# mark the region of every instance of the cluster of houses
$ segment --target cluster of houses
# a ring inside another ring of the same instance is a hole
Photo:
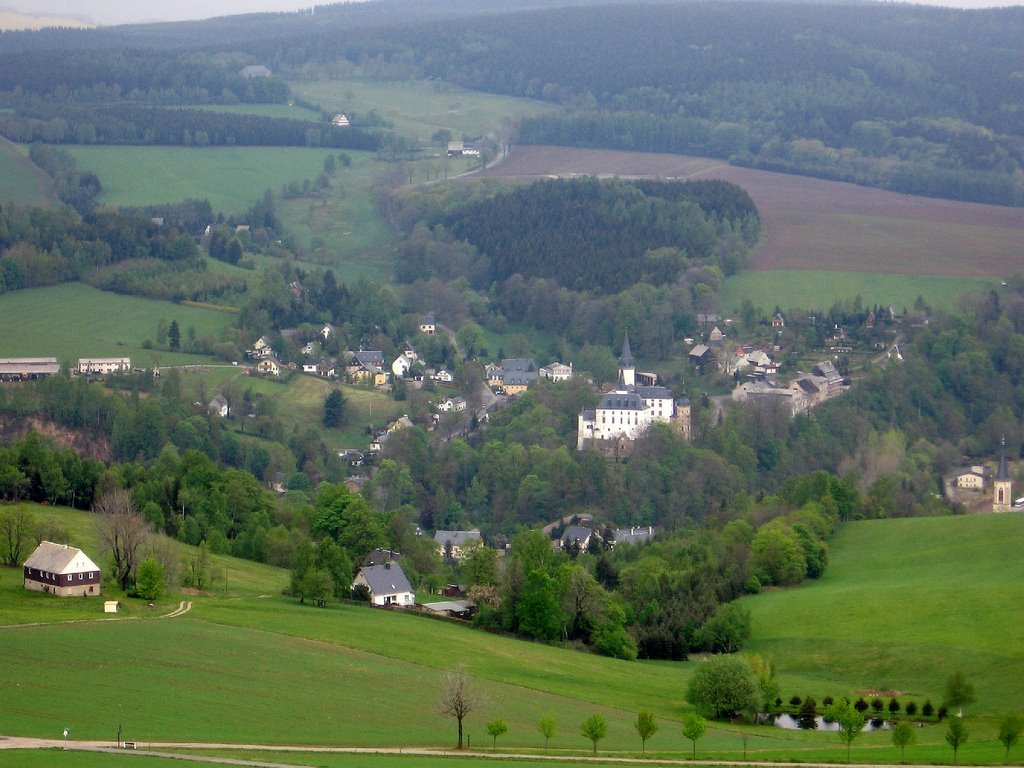
[[[787,383],[779,381],[775,376],[762,376],[749,379],[738,384],[732,394],[732,399],[739,403],[758,402],[771,402],[778,403],[792,415],[804,414],[821,404],[845,391],[847,387],[842,376],[831,361],[824,361],[815,365],[810,373],[799,372],[796,377]]]
[[[0,358],[0,381],[20,381],[40,379],[59,374],[61,367],[56,357],[24,357],[22,358]],[[80,358],[72,373],[77,375],[94,376],[131,371],[131,360],[127,357],[119,358]]]

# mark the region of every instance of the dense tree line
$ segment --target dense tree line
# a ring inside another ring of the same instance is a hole
[[[328,123],[191,109],[119,104],[112,106],[60,106],[40,105],[30,109],[0,115],[0,134],[13,141],[25,143],[185,146],[278,146],[325,147],[375,151],[381,146],[381,139],[377,133],[354,127],[339,128]]]
[[[749,245],[756,241],[759,225],[756,210],[748,195],[738,187],[721,182],[602,182],[592,178],[561,181],[541,181],[456,209],[441,222],[455,239],[468,241],[487,262],[480,277],[484,286],[518,274],[526,278],[550,278],[567,287],[616,293],[640,281],[656,285],[675,282],[692,265],[713,264],[718,238],[737,230],[747,235]],[[740,265],[730,263],[725,271],[732,272]]]
[[[26,96],[65,105],[122,101],[156,104],[222,103],[284,103],[289,97],[289,88],[283,80],[273,77],[244,77],[239,73],[246,62],[234,56],[227,63],[210,56],[188,55],[174,52],[137,49],[105,50],[77,48],[73,46],[62,50],[58,57],[52,49],[0,53],[0,92],[17,101]]]

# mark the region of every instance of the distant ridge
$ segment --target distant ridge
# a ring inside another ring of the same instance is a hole
[[[57,27],[64,28],[89,29],[94,27],[94,23],[78,18],[37,15],[26,14],[7,10],[0,9],[0,31],[34,30]]]

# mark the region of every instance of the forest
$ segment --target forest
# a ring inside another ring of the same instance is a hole
[[[1024,204],[1021,100],[1024,96],[1019,71],[1024,35],[1024,12],[1019,7],[971,12],[910,5],[844,5],[734,2],[729,4],[657,3],[585,8],[579,3],[540,3],[510,13],[494,4],[439,3],[427,5],[385,0],[366,7],[332,6],[314,14],[285,14],[215,20],[209,23],[0,34],[0,104],[26,113],[5,119],[10,132],[73,137],[57,116],[38,118],[32,113],[48,103],[107,111],[84,122],[87,140],[93,133],[127,134],[111,105],[127,102],[137,106],[285,101],[290,81],[336,76],[382,80],[437,79],[488,92],[542,99],[563,111],[511,126],[502,140],[710,155],[752,166],[890,188],[899,191],[1008,205]],[[242,128],[220,122],[201,131],[209,141],[241,139]],[[271,78],[241,78],[242,66],[261,62],[274,72]],[[130,111],[135,140],[148,143],[144,111]],[[183,129],[160,141],[183,141]],[[56,47],[68,51],[58,59],[49,53]],[[326,147],[334,135],[322,129]]]

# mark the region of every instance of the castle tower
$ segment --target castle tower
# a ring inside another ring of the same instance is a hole
[[[1003,512],[1011,509],[1013,500],[1012,493],[1012,482],[1010,478],[1005,452],[1005,437],[1002,442],[1002,445],[998,470],[994,482],[993,512]]]
[[[620,385],[624,387],[630,387],[635,386],[635,361],[631,352],[627,331],[624,336],[623,348],[619,363],[619,373]]]

